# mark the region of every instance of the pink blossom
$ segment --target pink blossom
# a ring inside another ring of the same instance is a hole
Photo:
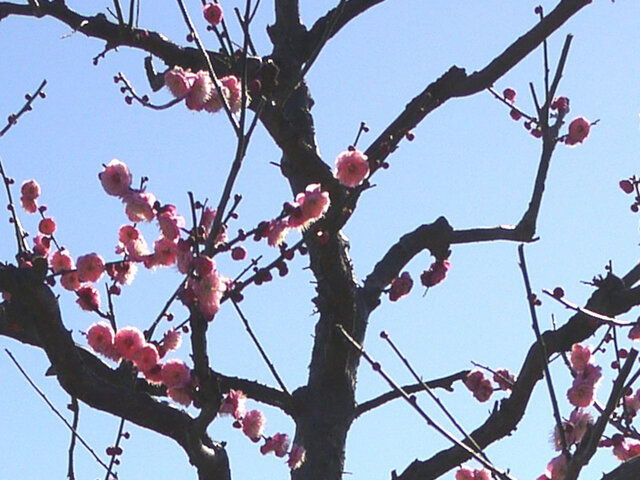
[[[211,230],[217,214],[217,210],[210,207],[205,207],[203,210],[200,221],[200,226],[204,227],[207,232]]]
[[[481,469],[475,469],[474,472],[474,480],[491,480],[491,471],[487,469],[483,468]]]
[[[636,340],[640,340],[640,318],[639,318],[634,325],[630,330],[628,334],[628,338],[635,341]]]
[[[245,407],[246,397],[242,391],[236,390],[230,390],[228,394],[225,395],[220,409],[218,414],[225,415],[231,415],[237,420],[241,418],[245,415]]]
[[[247,411],[242,420],[242,430],[244,434],[250,438],[253,442],[257,442],[261,439],[266,421],[266,420],[262,412],[258,410]]]
[[[392,281],[389,293],[389,297],[390,301],[396,301],[405,296],[411,291],[413,284],[413,280],[408,272],[403,272],[400,276],[396,278]]]
[[[152,383],[157,384],[161,384],[162,382],[161,369],[162,371],[162,364],[158,363],[153,367],[148,370],[142,372],[146,380]]]
[[[186,96],[192,87],[195,80],[195,76],[192,72],[183,70],[180,66],[176,66],[164,73],[165,84],[169,89],[173,96],[177,98],[182,98]]]
[[[77,262],[77,268],[79,279],[84,282],[97,282],[103,275],[105,268],[104,261],[101,256],[95,253],[88,254],[78,257]]]
[[[268,245],[274,247],[283,244],[290,230],[288,222],[283,219],[274,219],[269,222],[268,226],[268,230],[266,234],[267,240]]]
[[[582,117],[578,117],[572,121],[569,126],[569,131],[565,139],[565,144],[572,146],[583,142],[588,137],[590,130],[591,125],[589,121]]]
[[[39,222],[38,230],[44,235],[52,236],[56,229],[56,224],[54,219],[50,217],[46,217]]]
[[[445,278],[450,267],[450,262],[446,260],[437,260],[432,263],[428,270],[423,271],[420,278],[422,285],[428,288],[436,285],[442,282]]]
[[[21,204],[22,206],[25,211],[26,212],[31,214],[35,213],[38,209],[38,205],[36,200],[32,200],[26,199],[23,197],[20,198]]]
[[[552,110],[565,111],[567,111],[569,107],[569,100],[567,97],[561,96],[556,98],[552,101],[552,102],[550,106]]]
[[[306,454],[304,447],[294,444],[289,456],[287,463],[290,469],[294,470],[300,467],[304,463]]]
[[[455,480],[474,480],[474,471],[468,468],[461,468],[455,472]]]
[[[291,227],[305,229],[316,220],[322,216],[328,209],[330,204],[330,198],[328,192],[321,190],[321,184],[311,184],[306,187],[305,192],[299,193],[296,197],[296,207],[289,217],[288,224]]]
[[[241,82],[237,77],[233,75],[229,75],[224,77],[220,79],[221,84],[222,84],[226,91],[226,96],[231,112],[236,113],[240,110],[241,106]]]
[[[104,166],[104,170],[98,175],[103,188],[108,195],[122,197],[128,193],[130,189],[132,181],[132,176],[126,164],[114,158],[111,162]]]
[[[185,227],[185,219],[177,213],[177,208],[173,205],[167,205],[162,207],[162,211],[157,216],[158,223],[163,236],[169,240],[176,240],[180,235],[181,229]]]
[[[219,4],[215,3],[206,3],[203,7],[203,15],[207,22],[213,26],[218,25],[221,21],[223,16],[223,12],[222,8]]]
[[[213,87],[209,99],[205,102],[204,107],[205,110],[210,113],[215,113],[221,110],[224,104],[222,98],[219,94],[217,88]],[[228,91],[224,86],[220,84],[220,89],[224,98],[228,98]]]
[[[51,267],[54,273],[58,273],[64,271],[72,270],[75,268],[75,264],[73,258],[68,250],[58,250],[54,252],[50,260]]]
[[[87,340],[89,345],[93,350],[110,358],[111,358],[114,353],[114,332],[110,324],[104,321],[100,321],[91,325],[87,331]]]
[[[21,197],[26,200],[32,201],[37,199],[41,193],[41,189],[39,185],[35,180],[31,179],[24,182],[21,187]]]
[[[125,285],[130,285],[134,278],[138,268],[136,264],[130,261],[121,261],[123,262],[112,263],[106,266],[106,271],[112,280],[120,284]]]
[[[131,222],[151,221],[154,217],[154,213],[153,208],[156,201],[155,197],[153,194],[141,191],[132,191],[123,196],[123,200],[125,204],[125,213]]]
[[[271,437],[270,437],[265,440],[265,444],[260,447],[261,454],[265,455],[273,451],[277,457],[283,457],[287,454],[290,442],[289,438],[287,434],[277,433]]]
[[[33,250],[36,255],[44,257],[48,256],[50,249],[51,242],[51,238],[47,236],[41,235],[43,234],[38,234],[33,240],[34,246]]]
[[[564,480],[567,472],[567,459],[563,453],[558,456],[553,458],[547,465],[546,471],[546,475],[552,480]]]
[[[172,351],[177,350],[180,346],[182,341],[181,338],[181,333],[177,331],[173,327],[168,330],[164,334],[162,342],[162,346],[165,351]]]
[[[175,264],[177,260],[178,252],[177,248],[177,244],[170,240],[164,237],[160,237],[154,244],[154,252],[155,262],[159,265],[165,266],[169,266]]]
[[[139,230],[133,226],[129,225],[124,225],[120,227],[118,234],[118,238],[121,243],[126,244],[130,242],[138,239],[141,235]]]
[[[579,372],[583,371],[590,362],[591,360],[591,350],[592,346],[588,345],[584,347],[579,344],[573,344],[570,359],[571,364],[573,369]]]
[[[167,394],[173,401],[186,407],[190,405],[193,399],[190,390],[185,388],[174,387],[176,388],[167,388]]]
[[[183,360],[175,359],[171,359],[163,364],[161,373],[162,377],[162,382],[168,389],[173,388],[183,388],[188,386],[191,381],[191,373],[189,368]]]
[[[638,389],[634,395],[628,395],[624,397],[624,407],[626,412],[632,416],[635,416],[640,409],[640,389]]]
[[[487,401],[493,393],[493,387],[489,379],[485,377],[483,373],[477,369],[468,374],[464,382],[467,387],[478,401],[483,402]]]
[[[191,243],[186,240],[180,239],[177,244],[177,266],[180,273],[184,274],[188,273],[193,259],[193,255],[191,251]]]
[[[159,356],[158,351],[155,345],[149,343],[145,343],[133,353],[133,355],[131,359],[137,368],[141,371],[149,371],[158,364],[159,360]]]
[[[499,369],[494,373],[493,378],[494,382],[496,382],[501,390],[511,390],[516,380],[515,375],[510,373],[508,370],[503,368],[504,369]]]
[[[580,443],[586,432],[588,427],[593,424],[593,419],[591,415],[581,408],[575,408],[572,412],[568,420],[563,422],[562,426],[563,426],[565,436],[568,446]],[[562,442],[557,425],[554,430],[553,439],[556,451],[562,450]]]
[[[358,150],[348,150],[339,154],[335,161],[336,169],[335,175],[341,184],[351,188],[361,184],[365,178],[369,175],[369,165],[367,160],[367,156]]]
[[[90,285],[85,285],[80,287],[76,290],[77,298],[76,302],[83,310],[90,311],[94,311],[100,309],[100,296],[98,290],[94,287]]]
[[[143,346],[146,342],[142,333],[137,327],[125,327],[120,329],[119,329],[115,336],[114,343],[116,349],[122,358],[129,360],[133,360],[135,352]]]
[[[577,407],[589,407],[594,401],[595,390],[594,386],[590,381],[586,381],[579,377],[577,377],[573,382],[572,387],[567,391],[567,396],[571,404]]]
[[[63,288],[70,291],[77,291],[81,287],[81,283],[78,277],[77,272],[73,271],[74,272],[69,272],[62,275],[60,279],[60,282]]]
[[[590,383],[595,386],[599,383],[599,381],[602,377],[602,367],[591,364],[587,364],[584,370],[582,371],[581,376],[583,380]]]
[[[191,110],[199,111],[203,109],[205,104],[209,99],[214,88],[208,72],[204,71],[200,71],[195,74],[195,76],[193,84],[186,96],[186,106]]]

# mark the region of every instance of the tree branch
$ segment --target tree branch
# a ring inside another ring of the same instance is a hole
[[[380,406],[390,401],[401,398],[401,394],[397,390],[392,390],[377,397],[357,405],[355,412],[356,418],[363,414]],[[465,379],[470,370],[464,370],[448,376],[426,382],[426,386],[431,389],[440,388],[444,389],[448,391],[453,391],[453,383]],[[421,383],[417,383],[404,386],[400,388],[408,394],[418,393],[425,390]]]
[[[541,379],[545,361],[541,345],[537,342],[531,346],[509,397],[501,401],[486,421],[470,434],[482,448],[508,435],[514,430],[524,415],[535,384]],[[627,289],[619,278],[609,274],[601,283],[585,305],[587,309],[609,316],[615,316],[626,312],[634,306],[640,304],[638,293]],[[589,338],[602,324],[577,312],[564,326],[556,330],[545,332],[542,336],[547,349],[547,356],[570,350],[572,345]],[[399,476],[397,480],[425,480],[434,479],[458,465],[469,459],[469,454],[456,446],[442,451],[425,461],[416,460]]]
[[[55,294],[43,283],[44,275],[37,272],[46,272],[46,260],[35,260],[33,269],[21,269],[11,266],[0,267],[0,290],[11,293],[11,303],[20,304],[29,315],[22,320],[29,325],[25,330],[33,332],[47,354],[61,386],[68,393],[94,408],[123,418],[175,440],[186,452],[190,461],[197,469],[200,480],[228,480],[230,476],[227,456],[223,446],[214,442],[203,432],[198,432],[193,418],[185,412],[175,408],[164,402],[158,402],[148,394],[135,388],[134,384],[130,385],[97,375],[86,365],[74,344],[70,333],[63,325]]]

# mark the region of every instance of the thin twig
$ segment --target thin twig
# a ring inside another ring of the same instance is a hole
[[[79,405],[76,397],[72,396],[70,405],[68,407],[73,413],[72,427],[72,431],[69,449],[68,452],[68,472],[67,474],[68,480],[75,480],[74,467],[74,453],[76,442],[76,432],[78,427],[79,421]]]
[[[99,457],[94,450],[90,447],[73,427],[56,408],[49,400],[46,396],[35,384],[17,361],[11,352],[7,349],[4,350],[27,381],[49,407],[62,421],[77,438],[89,453],[93,456],[97,463],[107,470],[110,469]]]
[[[564,299],[556,296],[550,291],[543,288],[542,292],[553,298],[567,308],[574,311],[582,314],[588,317],[611,325],[624,327],[633,325],[637,322],[627,321],[623,321],[604,315],[592,311],[579,306]]]
[[[363,357],[372,367],[387,383],[391,387],[399,393],[409,404],[426,422],[430,426],[450,441],[463,450],[503,480],[515,480],[508,473],[497,468],[483,456],[480,455],[466,444],[458,440],[450,433],[431,418],[417,403],[416,398],[407,394],[382,368],[380,364],[373,359],[355,339],[354,340],[341,325],[336,325],[336,328],[345,338]]]
[[[381,337],[385,340],[407,368],[411,374],[438,406],[455,427],[476,450],[479,455],[481,455],[488,460],[481,447],[477,443],[463,428],[435,394],[416,372],[410,364],[408,360],[400,351],[387,333],[381,333]]]
[[[43,90],[47,83],[46,79],[41,82],[41,83],[34,93],[29,96],[28,97],[26,102],[23,106],[18,112],[19,113],[9,115],[7,124],[0,132],[0,138],[6,134],[10,129],[10,128],[16,124],[18,120],[23,114],[32,110],[31,104],[33,103],[36,98],[40,97],[44,98]]]
[[[279,375],[276,370],[275,367],[268,357],[266,353],[262,347],[258,339],[251,328],[249,323],[247,319],[236,302],[232,299],[232,303],[236,311],[237,312],[254,344],[274,377],[276,381],[284,392],[289,395],[290,394],[284,383]]]
[[[121,419],[116,440],[114,447],[113,452],[110,459],[109,468],[105,476],[105,480],[110,480],[114,474],[112,474],[112,470],[115,464],[118,450],[120,442],[123,437],[123,433],[125,422],[125,418],[121,418]]]
[[[546,346],[540,330],[533,300],[533,295],[527,270],[524,252],[524,244],[519,244],[518,249],[520,264],[526,291],[526,296],[532,321],[532,326],[538,343],[543,353],[545,378],[547,385],[552,405],[555,420],[560,436],[563,453],[568,454],[568,445],[564,430],[556,397],[548,365],[548,356]]]

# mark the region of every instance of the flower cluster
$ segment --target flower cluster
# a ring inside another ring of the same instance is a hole
[[[167,395],[177,403],[187,406],[191,404],[192,398],[193,381],[190,368],[180,359],[170,359],[163,363],[159,360],[168,352],[177,349],[181,343],[180,334],[171,328],[165,335],[162,342],[158,343],[147,342],[140,330],[134,327],[124,327],[115,332],[109,323],[102,321],[92,324],[87,331],[87,342],[94,351],[113,361],[129,360],[149,382],[163,384],[167,389]]]
[[[615,434],[609,439],[602,440],[599,444],[600,447],[613,447],[613,454],[621,461],[625,462],[635,457],[640,456],[640,441],[626,438],[620,434]]]
[[[24,182],[21,187],[21,196],[20,198],[21,204],[25,211],[29,213],[35,213],[38,209],[37,199],[41,193],[41,189],[39,185],[36,181],[32,179]]]
[[[463,382],[477,400],[481,402],[487,402],[495,391],[490,379],[486,377],[482,371],[476,369],[468,373]],[[502,368],[494,371],[493,379],[500,390],[511,390],[516,381],[515,375],[509,372],[507,369]]]
[[[256,443],[263,439],[266,441],[260,448],[260,452],[265,455],[273,452],[276,456],[281,458],[285,457],[288,452],[289,457],[287,463],[291,469],[296,469],[300,467],[304,461],[305,453],[305,449],[301,446],[294,444],[289,451],[290,442],[289,435],[282,433],[277,433],[269,437],[264,437],[264,430],[266,419],[263,413],[258,410],[246,411],[246,397],[242,391],[236,390],[231,390],[224,396],[219,413],[222,415],[228,415],[234,417],[234,427],[241,428],[243,433],[252,441]]]
[[[583,117],[577,117],[570,122],[567,134],[558,139],[570,147],[584,142],[588,136],[590,132],[591,123]],[[549,106],[552,112],[556,112],[553,115],[563,118],[569,111],[569,99],[564,96],[559,96],[552,100]],[[524,127],[536,138],[541,138],[543,133],[536,119],[528,117],[530,119],[524,122]],[[503,91],[502,99],[508,104],[515,105],[515,101],[517,94],[513,88],[508,88]],[[518,121],[522,119],[523,115],[514,105],[510,111],[510,115],[513,120]]]
[[[218,90],[208,72],[203,70],[195,73],[177,66],[175,66],[164,74],[165,84],[173,96],[180,99],[184,98],[188,109],[196,111],[204,110],[211,113],[216,113],[222,109],[225,101],[232,113],[238,113],[241,107],[242,88],[240,80],[235,75],[229,75],[219,79]]]
[[[571,404],[577,407],[587,407],[593,404],[595,397],[595,391],[602,376],[601,367],[594,365],[592,360],[591,346],[584,347],[576,343],[572,348],[570,359],[572,368],[576,374],[572,386],[567,392],[567,396]]]
[[[258,240],[265,237],[269,246],[279,246],[283,244],[288,234],[292,228],[303,230],[308,229],[311,225],[325,214],[329,208],[330,204],[329,192],[322,190],[321,184],[311,184],[306,187],[304,192],[297,194],[294,203],[287,203],[284,208],[285,216],[277,218],[267,222],[262,222],[258,227],[254,238]]]
[[[587,431],[588,428],[593,425],[593,419],[591,415],[582,408],[575,408],[571,413],[569,419],[562,422],[562,427],[564,431],[564,436],[568,447],[579,444]],[[562,442],[561,435],[557,425],[555,426],[553,437],[554,446],[557,451],[561,451],[563,447]]]
[[[471,468],[462,467],[456,471],[455,480],[491,480],[491,471],[485,468],[472,470]]]
[[[563,453],[558,456],[553,458],[547,465],[545,472],[539,477],[535,480],[564,480],[567,472],[568,465],[567,458]]]

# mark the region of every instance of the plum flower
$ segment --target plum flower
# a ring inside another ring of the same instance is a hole
[[[124,327],[117,331],[114,340],[114,345],[120,356],[128,360],[132,360],[135,353],[140,348],[146,343],[142,333],[137,327]]]
[[[125,213],[131,222],[151,221],[154,217],[154,213],[153,208],[156,201],[155,197],[153,194],[141,191],[131,191],[122,197],[125,204]]]
[[[300,467],[304,463],[306,454],[304,447],[294,444],[289,456],[287,463],[290,469],[294,470]]]
[[[571,404],[577,407],[589,407],[594,401],[595,389],[594,384],[579,377],[577,377],[573,382],[572,387],[567,391],[567,396]]]
[[[219,24],[222,20],[223,16],[223,12],[222,8],[219,4],[215,3],[206,3],[203,7],[203,15],[204,17],[210,25],[215,26]]]
[[[225,395],[219,413],[222,415],[230,415],[234,417],[237,421],[245,415],[245,407],[246,397],[242,391],[236,390],[230,390],[228,394]]]
[[[35,213],[38,208],[37,199],[41,193],[41,189],[39,185],[34,179],[23,182],[21,186],[21,196],[20,200],[23,208],[27,213]]]
[[[119,197],[123,197],[130,189],[132,181],[132,176],[126,164],[117,159],[113,159],[108,164],[104,166],[104,170],[98,175],[103,188],[108,195]]]
[[[73,258],[70,253],[66,250],[56,250],[51,257],[50,261],[51,267],[54,273],[58,273],[62,271],[71,270],[75,269],[75,264]]]
[[[437,260],[431,264],[428,270],[423,271],[420,277],[422,285],[428,288],[436,285],[442,282],[445,278],[450,267],[450,262],[446,260]]]
[[[481,402],[487,402],[493,393],[493,387],[489,379],[485,377],[483,373],[477,369],[468,374],[465,380],[463,381],[465,385],[473,394],[476,399]]]
[[[253,442],[257,442],[261,439],[266,421],[263,413],[258,410],[247,411],[242,420],[242,430],[244,434],[250,438]]]
[[[188,109],[198,111],[202,110],[212,94],[214,87],[208,72],[204,71],[200,71],[195,74],[195,76],[192,87],[187,94],[185,101]]]
[[[157,365],[159,361],[159,356],[158,351],[155,345],[149,343],[145,343],[133,353],[133,355],[131,359],[136,367],[141,371],[149,371]]]
[[[177,98],[181,98],[185,97],[193,85],[196,76],[190,71],[186,71],[178,66],[176,66],[164,73],[164,78],[165,84],[169,89],[173,96]]]
[[[306,187],[304,192],[299,193],[296,197],[297,208],[295,208],[293,213],[289,216],[289,226],[297,228],[305,229],[324,214],[328,209],[330,205],[330,198],[328,192],[322,190],[320,184],[311,184]]]
[[[90,285],[85,285],[80,287],[76,290],[77,298],[76,302],[83,310],[90,311],[97,311],[100,307],[100,296],[98,290],[94,287]]]
[[[591,345],[583,346],[579,344],[573,344],[570,358],[570,362],[573,369],[579,372],[583,371],[590,362],[591,360]]]
[[[565,144],[570,146],[574,146],[578,144],[583,142],[589,136],[591,123],[583,117],[578,117],[572,121],[569,126],[569,131],[565,139]]]
[[[117,356],[115,352],[114,341],[115,334],[110,324],[104,321],[100,321],[91,325],[87,331],[87,341],[90,347],[95,351],[109,358],[113,358],[114,355]]]
[[[369,165],[367,159],[367,155],[356,149],[345,151],[339,154],[335,161],[336,167],[335,175],[341,184],[350,187],[354,187],[362,183],[369,173]]]
[[[281,458],[286,455],[289,447],[290,441],[288,435],[283,433],[277,433],[274,435],[266,439],[265,444],[260,447],[261,454],[265,455],[271,452],[274,452],[276,456]]]
[[[167,388],[167,395],[175,402],[184,406],[188,407],[191,403],[193,399],[191,393],[189,389],[183,388]]]
[[[390,288],[389,295],[389,300],[394,302],[405,296],[409,293],[412,288],[413,284],[413,280],[408,272],[403,272],[400,276],[393,280]]]
[[[180,346],[182,341],[181,338],[181,333],[175,330],[174,328],[171,328],[165,332],[162,342],[162,346],[165,351],[172,351],[177,350]]]
[[[105,268],[105,263],[101,256],[95,253],[88,254],[78,257],[77,262],[77,268],[79,279],[84,282],[97,282],[103,275]]]
[[[176,359],[171,359],[164,363],[161,370],[162,382],[168,389],[175,388],[183,388],[189,385],[191,381],[190,369],[182,360]]]

